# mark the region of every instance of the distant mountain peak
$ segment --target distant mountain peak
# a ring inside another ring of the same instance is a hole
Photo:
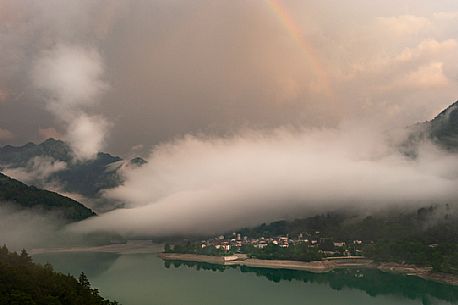
[[[44,187],[56,184],[66,192],[80,194],[88,198],[100,199],[100,190],[115,188],[123,183],[123,179],[118,170],[125,164],[134,167],[139,167],[148,162],[139,157],[129,160],[124,161],[121,157],[104,152],[99,152],[94,159],[81,161],[75,159],[71,147],[63,141],[58,139],[50,138],[38,144],[31,143],[21,146],[15,146],[7,145],[0,148],[0,168],[9,169],[19,169],[20,172],[24,172],[33,178],[29,182],[39,187]],[[33,176],[34,172],[41,169],[44,166],[52,165],[54,161],[66,163],[58,170],[50,172],[45,176],[41,175]]]
[[[59,139],[49,138],[40,143],[39,145],[45,146],[54,145],[65,146],[69,146],[63,141]]]

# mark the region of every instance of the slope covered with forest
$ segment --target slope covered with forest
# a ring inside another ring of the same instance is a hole
[[[52,213],[66,221],[79,221],[95,215],[93,211],[80,203],[74,200],[51,191],[39,189],[33,186],[29,186],[19,181],[0,173],[0,206],[8,204],[10,206],[17,209],[32,209],[38,212],[48,213]]]
[[[54,271],[51,265],[47,264],[43,266],[34,263],[24,249],[20,254],[9,252],[5,245],[0,250],[0,305],[115,305],[119,303],[112,302],[101,297],[97,289],[93,289],[84,273],[82,273],[78,279],[70,275],[66,275]]]

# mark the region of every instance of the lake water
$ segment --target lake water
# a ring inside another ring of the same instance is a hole
[[[260,268],[229,267],[200,263],[165,262],[153,254],[76,253],[36,254],[34,260],[41,263],[50,262],[56,270],[78,276],[81,271],[86,273],[94,287],[98,288],[105,297],[118,301],[124,305],[223,305],[227,304],[272,305],[306,304],[315,305],[386,305],[433,304],[458,304],[458,288],[403,275],[384,273],[374,270],[341,270],[320,274],[299,271],[279,270],[272,270]]]

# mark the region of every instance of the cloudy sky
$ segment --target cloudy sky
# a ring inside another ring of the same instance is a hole
[[[126,206],[79,224],[72,228],[81,231],[108,230],[127,234],[166,234],[215,231],[322,211],[352,207],[370,211],[388,206],[417,206],[440,202],[455,203],[458,195],[458,156],[440,150],[427,141],[419,146],[417,159],[410,159],[398,151],[402,127],[430,119],[458,98],[458,2],[454,0],[346,0],[255,0],[251,1],[115,0],[0,0],[0,144],[21,144],[53,137],[68,141],[79,160],[91,159],[101,150],[127,157],[140,154],[150,162],[141,168],[121,170],[126,183],[102,194],[105,198],[121,200]],[[67,165],[46,160],[38,165],[38,176],[61,170]]]
[[[50,136],[64,138],[75,145],[84,159],[99,149],[123,155],[146,151],[152,146],[188,134],[233,134],[244,128],[275,128],[285,126],[335,126],[348,121],[360,120],[386,126],[400,126],[430,119],[436,113],[456,100],[458,90],[458,2],[453,0],[391,0],[375,1],[349,0],[344,2],[332,0],[180,1],[174,0],[116,1],[0,0],[0,144],[36,141]]]

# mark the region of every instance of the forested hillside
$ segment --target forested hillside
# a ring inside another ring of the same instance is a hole
[[[5,245],[0,250],[0,305],[115,305],[119,303],[109,301],[100,296],[97,289],[93,289],[84,273],[77,279],[70,275],[66,275],[54,271],[51,265],[47,264],[43,266],[35,264],[24,249],[20,254],[9,252]]]
[[[360,216],[340,213],[331,213],[290,221],[280,221],[240,230],[241,235],[251,237],[288,236],[295,238],[302,233],[304,238],[313,239],[332,245],[332,241],[341,241],[351,246],[356,239],[362,242],[363,254],[377,261],[405,263],[414,264],[422,266],[431,266],[436,271],[458,274],[458,219],[455,208],[445,205],[439,205],[422,208],[412,212],[389,211],[364,217]]]
[[[79,221],[95,215],[93,211],[75,200],[69,198],[50,191],[39,189],[33,186],[29,186],[5,175],[0,172],[0,206],[6,204],[12,205],[14,208],[23,209],[34,209],[39,212],[43,212],[47,213],[51,212],[56,214],[66,221]]]

